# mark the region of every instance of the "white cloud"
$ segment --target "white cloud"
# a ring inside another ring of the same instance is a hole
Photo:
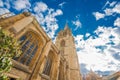
[[[75,36],[76,47],[80,49],[77,53],[79,58],[79,62],[87,65],[86,66],[86,67],[89,71],[91,67],[94,71],[99,71],[97,70],[104,71],[115,71],[120,70],[119,66],[120,62],[119,60],[113,57],[113,54],[118,54],[116,53],[120,52],[119,48],[116,47],[120,44],[119,40],[120,41],[119,33],[117,33],[118,32],[120,32],[119,26],[118,28],[107,27],[103,26],[99,26],[94,32],[97,36],[95,37],[94,35],[90,35],[88,32],[85,36],[87,35],[90,37],[86,40],[84,40],[84,36],[82,35],[79,35]],[[112,42],[114,43],[114,45],[109,43]],[[113,38],[109,38],[112,36],[113,36]],[[113,64],[109,64],[112,62],[113,62]],[[119,30],[117,31],[116,33],[116,30]]]
[[[48,34],[51,38],[54,38],[55,37],[55,33],[58,28],[58,26],[56,16],[62,15],[64,13],[59,9],[55,11],[53,10],[51,13],[51,14],[46,15],[44,20],[46,24],[47,27],[46,30]]]
[[[107,1],[103,7],[102,9],[103,9],[109,4],[111,3],[108,1]]]
[[[80,20],[80,15],[78,15],[80,14],[76,15],[74,20],[72,22],[73,25],[75,25],[75,29],[73,30],[77,30],[77,29],[82,27],[82,24]]]
[[[62,10],[58,9],[57,8],[56,12],[53,13],[53,16],[63,15],[63,14]]]
[[[86,35],[84,36],[89,37],[90,35],[90,33],[86,33]]]
[[[108,0],[103,7],[102,9],[104,9],[108,4],[110,7],[114,7],[117,2],[115,1],[111,2],[111,4]]]
[[[110,5],[110,7],[114,7],[117,2],[115,1],[114,1],[108,5]]]
[[[58,7],[59,5],[62,9],[63,7],[66,3],[67,2],[63,2],[58,5]]]
[[[0,7],[4,7],[2,6],[4,5],[2,0],[0,2]]]
[[[79,19],[75,20],[77,21],[72,21],[72,23],[77,27],[73,30],[77,30],[80,26],[81,29],[82,25]]]
[[[2,15],[6,13],[11,13],[7,15],[4,15],[4,17],[7,17],[15,15],[16,14],[12,12],[8,9],[10,8],[9,0],[6,0],[6,2],[2,2],[5,0],[1,0],[0,3],[0,15]],[[6,6],[6,7],[5,8],[5,6]]]
[[[74,16],[78,19],[80,18],[80,14],[76,14],[78,15]]]
[[[120,17],[116,19],[114,23],[114,26],[116,26],[120,27]]]
[[[0,8],[0,15],[10,12],[8,9],[4,8]]]
[[[10,10],[11,6],[10,2],[14,3],[12,2],[14,1],[9,0],[6,0],[5,2],[4,0],[4,4],[8,10],[9,8]]]
[[[120,3],[119,3],[118,4],[117,3],[113,9],[113,12],[120,14]]]
[[[111,4],[108,0],[103,8],[103,12],[102,13],[98,12],[93,12],[94,17],[95,15],[96,20],[98,20],[107,16],[110,16],[114,14],[115,13],[116,14],[120,14],[120,3],[118,3],[115,1],[111,2]],[[110,6],[107,6],[108,5]],[[104,8],[105,8],[105,9],[104,10]]]
[[[29,1],[30,0],[17,0],[12,2],[13,4],[13,6],[12,7],[17,10],[20,11],[18,10],[26,9],[30,9],[31,5]]]
[[[113,4],[116,5],[112,8],[106,8],[104,11],[106,16],[109,16],[113,14],[114,13],[120,14],[120,3],[116,4],[117,5]]]
[[[45,12],[48,8],[48,7],[45,3],[41,2],[37,2],[35,5],[34,10],[34,12],[38,12],[37,13],[41,12]]]
[[[55,38],[55,33],[58,28],[57,19],[56,17],[62,15],[63,15],[63,13],[61,9],[55,9],[57,10],[48,7],[45,3],[41,2],[37,2],[34,7],[33,9],[35,13],[36,14],[33,14],[37,19],[40,24],[41,26],[42,24],[42,26],[49,36],[50,37],[53,39]]]
[[[56,37],[55,36],[55,32],[58,28],[58,24],[54,23],[55,24],[48,24],[47,31],[48,31],[48,35],[52,38]]]
[[[98,20],[105,17],[105,14],[103,14],[98,12],[94,12],[93,15],[95,16],[96,20]]]
[[[104,10],[106,16],[109,16],[113,14],[113,13],[112,9],[107,8],[107,9]]]

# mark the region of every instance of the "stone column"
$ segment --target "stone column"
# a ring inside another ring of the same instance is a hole
[[[29,80],[36,80],[39,75],[40,71],[40,68],[43,61],[46,55],[48,54],[51,47],[52,41],[50,39],[50,41],[46,43],[46,44],[42,50],[41,55],[39,55],[39,58],[37,62],[32,75]],[[43,71],[43,70],[42,69],[42,71]]]
[[[55,58],[54,69],[53,70],[52,79],[50,80],[58,80],[59,68],[60,61],[60,57],[58,53],[57,54]]]

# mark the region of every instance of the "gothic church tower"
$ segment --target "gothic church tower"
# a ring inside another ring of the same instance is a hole
[[[72,33],[68,26],[68,24],[66,24],[64,30],[61,30],[58,34],[57,38],[56,39],[56,43],[55,43],[58,48],[60,51],[60,55],[64,57],[67,62],[68,66],[68,69],[66,73],[68,74],[66,74],[68,78],[66,79],[69,80],[81,80],[80,70],[79,67],[78,58],[76,52],[76,50],[74,40],[74,36],[73,38]]]

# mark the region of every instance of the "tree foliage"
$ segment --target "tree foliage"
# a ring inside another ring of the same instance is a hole
[[[14,38],[10,36],[10,35],[7,31],[3,30],[0,26],[0,80],[7,80],[7,76],[4,75],[4,73],[9,72],[12,66],[12,58],[14,57],[18,57],[21,53],[19,42]]]

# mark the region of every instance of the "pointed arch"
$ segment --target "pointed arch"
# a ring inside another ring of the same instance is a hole
[[[14,59],[27,66],[29,66],[30,65],[32,61],[36,54],[38,54],[41,49],[40,49],[43,44],[43,41],[40,37],[36,32],[30,30],[30,31],[25,32],[19,39],[20,43],[21,41],[21,45],[22,55],[18,58],[16,58]]]

